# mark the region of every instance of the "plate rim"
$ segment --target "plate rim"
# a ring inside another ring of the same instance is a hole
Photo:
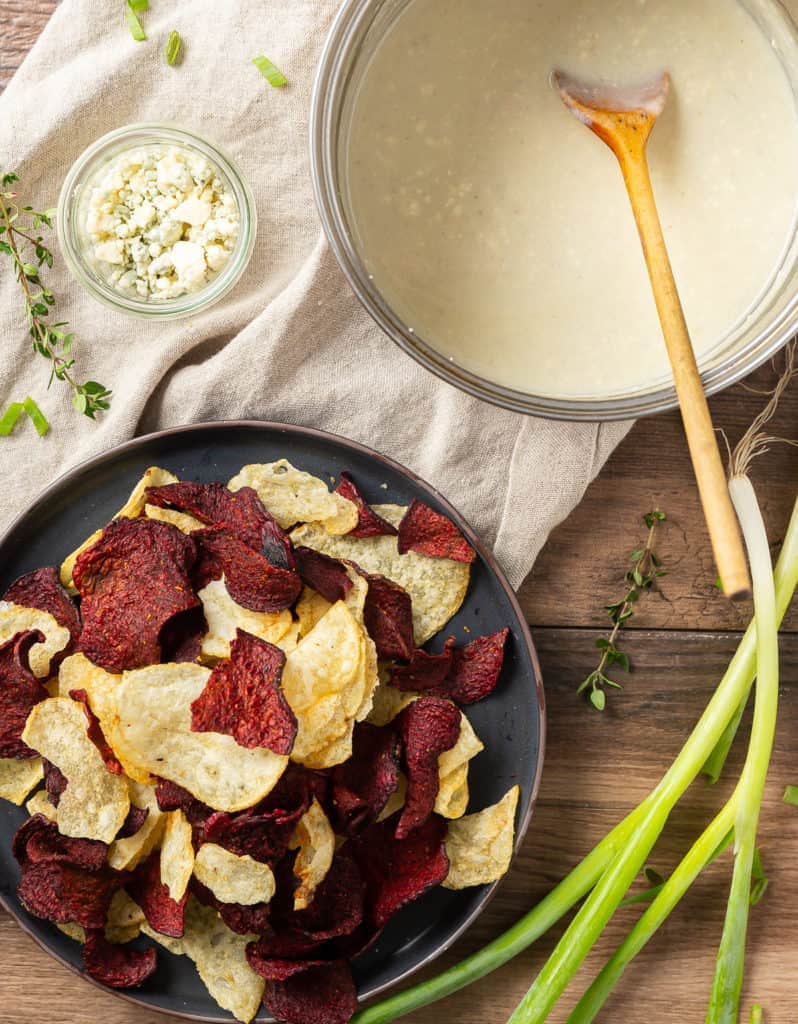
[[[330,431],[278,421],[247,419],[206,421],[170,427],[138,436],[105,449],[67,469],[47,485],[24,511],[15,518],[0,537],[0,551],[4,548],[16,530],[48,503],[49,498],[72,480],[149,444],[185,434],[226,430],[267,431],[297,435],[312,441],[330,442],[385,465],[431,495],[458,526],[503,590],[520,626],[520,632],[532,666],[539,719],[539,741],[534,776],[529,796],[516,832],[511,866],[515,861],[532,819],[539,794],[546,751],[547,717],[545,693],[539,659],[530,628],[517,597],[494,553],[481,539],[457,508],[433,486],[408,467],[366,445]],[[134,990],[113,989],[100,983],[64,957],[33,930],[33,926],[6,899],[0,890],[0,906],[45,954],[77,976],[97,988],[139,1008],[199,1024],[229,1024],[230,1017],[209,1016],[162,1007],[137,997]],[[382,984],[365,994],[358,993],[358,1006],[397,988],[423,968],[429,966],[454,945],[473,925],[493,899],[506,875],[487,886],[474,908],[451,936],[437,948],[391,981]],[[268,1024],[271,1018],[259,1019],[257,1013],[252,1024]]]

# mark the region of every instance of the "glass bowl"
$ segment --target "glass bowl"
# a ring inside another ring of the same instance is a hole
[[[555,419],[592,421],[629,419],[673,409],[678,405],[674,387],[665,382],[635,391],[584,399],[548,397],[510,389],[468,371],[440,353],[405,322],[383,297],[356,246],[346,199],[349,190],[344,153],[353,100],[372,55],[410,0],[346,0],[332,27],[323,52],[314,88],[311,113],[311,155],[314,190],[323,225],[332,249],[358,299],[391,339],[427,369],[468,393],[513,411]],[[794,228],[780,267],[756,305],[700,365],[707,393],[713,394],[736,383],[774,355],[798,330],[798,235]],[[739,0],[763,31],[781,62],[796,98],[798,94],[798,30],[778,0]]]
[[[216,146],[200,136],[183,128],[165,124],[143,123],[121,127],[103,136],[82,153],[72,166],[64,182],[58,202],[57,223],[59,240],[65,260],[73,275],[95,299],[119,311],[135,317],[162,320],[172,320],[195,314],[216,302],[234,287],[247,267],[255,242],[257,219],[253,195],[233,160]],[[158,301],[131,297],[120,292],[104,279],[91,252],[92,245],[85,227],[88,203],[93,185],[105,167],[124,152],[152,145],[175,146],[207,158],[235,199],[239,216],[239,230],[235,245],[223,267],[209,282],[196,291]]]

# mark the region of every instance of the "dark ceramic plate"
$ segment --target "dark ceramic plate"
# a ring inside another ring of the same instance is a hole
[[[296,466],[328,480],[349,469],[371,501],[405,504],[417,497],[453,518],[478,552],[467,599],[448,629],[461,640],[510,626],[511,636],[501,682],[490,699],[469,709],[469,716],[485,747],[470,771],[471,809],[479,809],[498,800],[514,783],[521,785],[516,846],[522,841],[530,818],[542,770],[545,712],[539,668],[531,637],[513,593],[492,556],[447,501],[409,471],[370,450],[333,435],[279,424],[240,422],[191,426],[140,438],[105,453],[58,479],[18,520],[0,543],[0,594],[18,575],[43,565],[57,564],[93,531],[108,521],[120,508],[145,469],[153,464],[167,468],[184,480],[226,481],[245,464],[286,458]],[[369,998],[402,980],[445,950],[469,927],[493,895],[496,885],[452,893],[439,888],[395,916],[377,944],[354,967],[361,999]],[[203,1022],[229,1022],[232,1018],[211,1000],[190,961],[159,949],[159,968],[142,988],[124,996],[144,1006]],[[78,972],[81,967],[81,949],[49,923],[32,917],[22,908],[16,894],[19,870],[11,854],[11,837],[27,813],[0,800],[0,902],[49,954]]]

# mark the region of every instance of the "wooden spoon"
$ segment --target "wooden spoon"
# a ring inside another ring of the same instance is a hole
[[[552,80],[567,108],[609,146],[619,161],[636,219],[671,365],[690,452],[724,594],[735,600],[750,594],[750,577],[717,440],[665,242],[653,191],[647,158],[647,141],[666,103],[671,79],[666,73],[638,87],[623,89],[586,84],[561,71],[554,71]]]

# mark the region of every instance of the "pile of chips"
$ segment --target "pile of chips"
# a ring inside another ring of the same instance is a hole
[[[500,679],[508,631],[458,644],[450,637],[437,655],[421,649],[460,609],[475,554],[454,523],[424,504],[370,506],[348,473],[335,488],[283,461],[245,467],[228,485],[181,482],[165,470],[150,468],[120,513],[56,568],[42,568],[14,582],[0,602],[0,795],[31,813],[14,838],[21,901],[32,915],[51,921],[83,945],[85,972],[112,988],[138,987],[157,969],[157,947],[132,941],[147,935],[172,953],[190,957],[217,1004],[246,1023],[262,1003],[277,1020],[293,1024],[346,1024],[357,1007],[350,962],[372,945],[393,914],[437,884],[456,889],[493,882],[505,873],[512,857],[517,786],[496,805],[467,816],[469,763],[483,748],[461,708],[489,696]]]

